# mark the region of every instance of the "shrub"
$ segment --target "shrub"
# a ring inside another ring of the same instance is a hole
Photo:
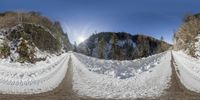
[[[17,49],[18,54],[19,52],[19,57],[18,61],[22,63],[27,62],[29,62],[34,63],[34,59],[35,57],[34,52],[35,54],[35,49],[33,47],[31,48],[28,43],[25,39],[21,38],[20,41],[19,45]]]
[[[11,53],[10,50],[10,46],[9,46],[7,41],[3,41],[5,42],[1,44],[3,45],[0,47],[0,58],[7,58],[10,54]]]

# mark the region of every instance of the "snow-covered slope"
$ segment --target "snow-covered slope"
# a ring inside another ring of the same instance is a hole
[[[46,92],[51,90],[57,87],[61,82],[65,76],[67,70],[68,62],[69,57],[68,54],[61,54],[63,55],[53,57],[44,61],[38,62],[35,64],[29,65],[31,64],[12,63],[8,63],[7,61],[1,60],[0,61],[0,93],[7,94],[32,94]]]
[[[199,60],[187,55],[182,51],[177,51],[179,52],[173,51],[173,55],[177,66],[176,67],[178,70],[178,74],[179,78],[184,86],[189,89],[196,92],[200,92],[200,84],[199,86],[200,82],[200,62]]]
[[[74,70],[73,83],[73,89],[81,95],[94,97],[99,98],[136,98],[151,97],[160,96],[168,86],[168,82],[170,81],[171,71],[170,63],[171,57],[170,52],[165,52],[167,53],[163,53],[139,60],[129,61],[124,61],[100,60],[82,55],[80,54],[72,54],[72,62]],[[124,79],[119,79],[119,78],[123,78]]]

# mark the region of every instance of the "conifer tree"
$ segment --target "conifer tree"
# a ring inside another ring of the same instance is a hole
[[[99,41],[98,45],[99,44],[98,50],[99,48],[99,52],[98,53],[100,54],[98,54],[100,58],[104,58],[104,52],[106,43],[104,39],[105,38],[101,38]]]
[[[77,52],[77,44],[78,43],[74,42],[74,52]]]
[[[164,41],[164,37],[162,35],[161,37],[161,41]]]
[[[116,44],[117,45],[118,38],[115,33],[114,35],[113,33],[112,38],[112,49],[111,47],[112,52],[111,50],[112,54],[111,52],[112,59],[116,59],[117,48]]]

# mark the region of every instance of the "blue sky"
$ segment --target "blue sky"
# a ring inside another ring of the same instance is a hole
[[[198,0],[0,0],[0,12],[8,11],[12,10],[16,11],[17,10],[32,11],[32,10],[41,12],[43,15],[47,16],[53,20],[57,20],[60,21],[65,32],[67,32],[72,43],[75,41],[79,42],[90,36],[93,32],[110,31],[116,31],[114,32],[123,31],[133,34],[141,33],[155,37],[159,39],[163,35],[166,42],[172,43],[173,32],[176,31],[182,22],[182,20],[186,14],[200,13],[200,5],[199,7],[200,1]]]

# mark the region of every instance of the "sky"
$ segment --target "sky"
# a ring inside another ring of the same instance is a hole
[[[172,39],[174,32],[176,32],[181,24],[185,15],[191,14],[200,13],[200,0],[0,0],[0,12],[21,10],[24,11],[39,11],[45,16],[49,17],[52,21],[60,21],[64,31],[67,33],[72,44],[75,42],[79,43],[87,38],[92,34],[98,32],[126,32],[130,33],[134,35],[139,33],[147,35],[152,36],[158,39],[162,36],[164,37],[164,40],[170,43],[173,43]]]

